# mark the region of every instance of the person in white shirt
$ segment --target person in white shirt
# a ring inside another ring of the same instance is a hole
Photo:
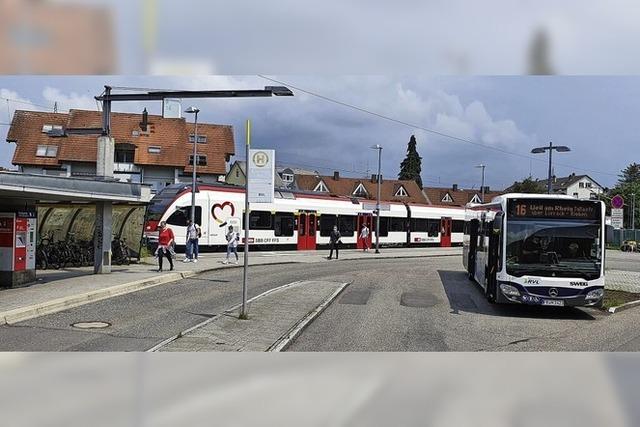
[[[362,239],[363,243],[363,251],[366,251],[365,252],[369,250],[369,239],[370,231],[366,224],[363,223],[360,234],[360,239]]]
[[[239,234],[235,232],[232,225],[228,226],[228,231],[226,235],[227,245],[227,253],[226,258],[223,262],[223,264],[228,264],[231,252],[233,252],[235,256],[234,264],[238,264],[237,246],[239,239]]]
[[[192,262],[196,263],[198,258],[199,252],[199,238],[201,235],[201,231],[200,227],[189,219],[187,222],[186,249],[185,258],[182,262]]]

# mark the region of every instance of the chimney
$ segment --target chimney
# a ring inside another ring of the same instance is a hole
[[[148,113],[146,108],[145,107],[142,113],[142,122],[140,122],[140,127],[143,132],[146,132],[148,128]]]
[[[372,174],[371,177],[371,183],[375,183],[377,182],[376,179],[377,175],[376,174]]]
[[[333,175],[333,179],[336,181],[340,180],[339,179],[339,173],[338,171],[334,171]]]
[[[489,186],[485,186],[484,188],[484,192],[487,193],[490,191],[490,187]]]
[[[452,186],[452,190],[454,191],[458,191],[458,184],[453,184]]]

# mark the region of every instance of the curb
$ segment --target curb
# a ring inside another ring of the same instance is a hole
[[[205,326],[224,316],[229,314],[238,309],[242,306],[242,303],[238,303],[225,311],[193,326],[171,337],[164,340],[144,352],[155,352],[170,343],[195,330]],[[302,281],[298,281],[283,285],[270,289],[247,300],[247,305],[257,300],[274,292],[298,285]]]
[[[349,281],[341,285],[334,293],[327,298],[317,307],[299,321],[266,350],[268,352],[281,352],[286,350],[293,342],[306,328],[318,316],[339,296],[350,283]]]
[[[614,314],[621,311],[640,305],[640,300],[636,300],[614,307],[610,307],[607,311],[610,313]]]
[[[244,268],[242,264],[232,265],[218,265],[197,270],[169,273],[162,275],[88,292],[55,299],[37,304],[0,312],[0,326],[7,324],[8,325],[73,308],[114,297],[153,287],[159,285],[173,282],[216,270],[236,268]],[[460,254],[436,254],[376,257],[365,258],[369,260],[378,259],[401,259],[454,256],[459,256]],[[306,264],[302,261],[289,260],[250,265],[250,267],[292,264]],[[363,258],[352,258],[350,259],[339,259],[335,261],[359,261]],[[323,261],[318,259],[318,263]]]

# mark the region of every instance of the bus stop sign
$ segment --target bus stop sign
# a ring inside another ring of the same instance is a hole
[[[624,200],[622,196],[618,195],[616,195],[612,197],[611,202],[611,207],[616,209],[620,209],[623,208],[624,204]]]

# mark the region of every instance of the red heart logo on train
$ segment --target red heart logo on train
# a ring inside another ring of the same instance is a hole
[[[234,216],[235,212],[235,208],[233,204],[228,201],[223,202],[225,203],[219,204],[217,203],[213,205],[212,210],[212,215],[215,221],[221,224],[225,222],[228,218]]]

